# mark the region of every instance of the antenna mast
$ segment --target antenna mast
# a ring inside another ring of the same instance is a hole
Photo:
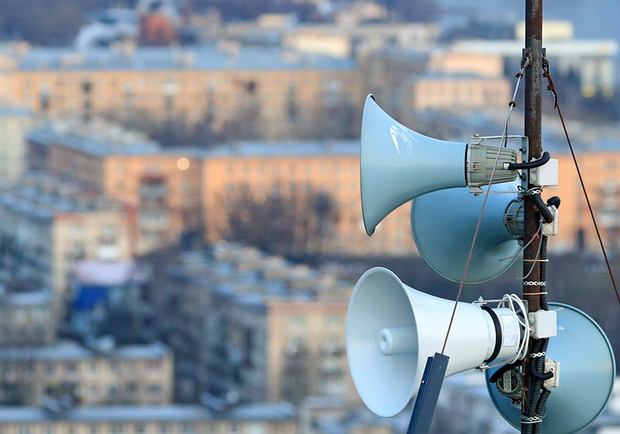
[[[526,0],[525,41],[525,47],[523,61],[529,57],[529,65],[525,72],[525,98],[524,131],[529,140],[529,161],[542,157],[541,122],[541,97],[543,53],[542,42],[543,0]],[[523,297],[528,303],[528,312],[535,312],[541,309],[541,292],[546,289],[540,285],[540,263],[537,259],[542,236],[539,232],[539,213],[531,195],[524,195],[524,242],[534,239],[524,250],[523,259],[523,275],[528,277],[524,280]],[[538,393],[532,387],[532,378],[530,369],[531,359],[527,358],[523,371],[523,377],[525,389],[525,398],[522,404],[522,414],[526,416],[528,411],[527,404],[532,393]],[[531,426],[521,423],[521,433],[531,432]],[[534,341],[531,337],[529,348],[533,347]],[[528,181],[528,190],[533,187]]]

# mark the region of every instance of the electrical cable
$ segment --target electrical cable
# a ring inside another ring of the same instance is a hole
[[[596,220],[583,179],[571,141],[563,118],[554,84],[549,71],[549,61],[545,58],[543,58],[543,77],[547,78],[549,84],[547,89],[552,92],[554,99],[554,108],[557,109],[561,122],[569,147],[572,157],[584,195],[594,226],[598,239],[607,267],[618,302],[620,303],[620,296],[610,264],[599,229]]]
[[[511,116],[513,109],[516,105],[515,100],[525,69],[529,63],[529,58],[521,67],[520,72],[516,74],[517,80],[513,94],[513,98],[509,103],[509,109],[503,134],[494,163],[481,211],[476,228],[469,253],[462,278],[457,295],[452,313],[449,323],[441,353],[443,355],[445,351],[451,330],[462,291],[479,231],[482,219],[488,199],[489,195],[501,153],[502,147],[507,145],[508,134]]]
[[[507,164],[507,170],[516,170],[525,169],[525,170],[539,167],[545,164],[550,160],[550,156],[549,152],[545,151],[541,157],[541,158],[527,162],[515,163],[511,163]]]
[[[545,222],[549,223],[553,222],[554,218],[553,214],[546,203],[543,200],[540,194],[532,194],[532,198],[536,205],[540,213],[544,217]]]

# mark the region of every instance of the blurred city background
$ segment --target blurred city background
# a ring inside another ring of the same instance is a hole
[[[0,0],[0,434],[404,434],[411,409],[393,418],[379,418],[364,408],[353,386],[346,361],[345,328],[347,306],[355,281],[370,265],[388,266],[413,288],[454,300],[458,286],[437,276],[417,254],[410,228],[408,204],[387,217],[372,238],[365,235],[361,218],[359,182],[359,133],[364,97],[371,92],[390,115],[408,127],[434,138],[464,142],[474,135],[501,135],[524,47],[524,1],[516,0],[39,0]],[[614,270],[620,275],[620,113],[618,58],[620,2],[613,0],[545,0],[544,40],[553,76]],[[543,148],[560,161],[560,234],[550,240],[549,297],[585,310],[602,325],[618,352],[620,339],[618,307],[554,107],[552,95],[544,92]],[[479,371],[447,379],[434,420],[433,433],[515,433],[494,410]],[[520,263],[495,282],[465,288],[463,300],[520,292]],[[587,433],[620,433],[620,391]],[[513,116],[511,133],[522,134],[521,94]]]

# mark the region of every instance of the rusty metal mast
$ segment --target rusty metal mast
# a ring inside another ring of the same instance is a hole
[[[525,56],[529,56],[529,66],[525,72],[525,96],[524,131],[529,140],[529,160],[538,159],[542,156],[541,107],[542,65],[543,59],[542,36],[543,12],[543,0],[526,0],[525,43]],[[524,281],[540,283],[540,264],[537,260],[541,234],[538,233],[539,225],[539,213],[531,196],[527,195],[524,198],[524,241],[528,241],[534,239],[524,251],[523,258],[523,275],[528,276]],[[523,295],[528,304],[528,311],[533,312],[540,310],[541,297],[540,292],[545,290],[540,285],[524,284]],[[522,404],[522,413],[526,414],[528,401],[531,393],[537,393],[531,388],[532,380],[530,373],[530,360],[526,359],[523,369],[523,383],[526,388],[526,397]],[[522,432],[527,432],[528,427],[522,423]],[[534,340],[530,340],[530,349]],[[528,185],[528,189],[533,187]]]

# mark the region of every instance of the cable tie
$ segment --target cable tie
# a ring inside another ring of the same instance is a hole
[[[533,188],[532,188],[524,192],[524,195],[535,195],[540,194],[542,193],[542,189],[537,187]]]
[[[549,259],[523,259],[524,262],[549,262]]]
[[[546,292],[529,292],[524,295],[545,295],[549,294],[545,291]]]
[[[546,281],[524,281],[523,284],[525,286],[538,286],[545,287],[546,285]]]
[[[529,416],[521,415],[521,423],[528,424],[533,424],[542,422],[542,417],[540,416]]]
[[[546,356],[546,352],[541,352],[537,353],[532,353],[527,356],[530,358],[537,358],[544,357]]]

